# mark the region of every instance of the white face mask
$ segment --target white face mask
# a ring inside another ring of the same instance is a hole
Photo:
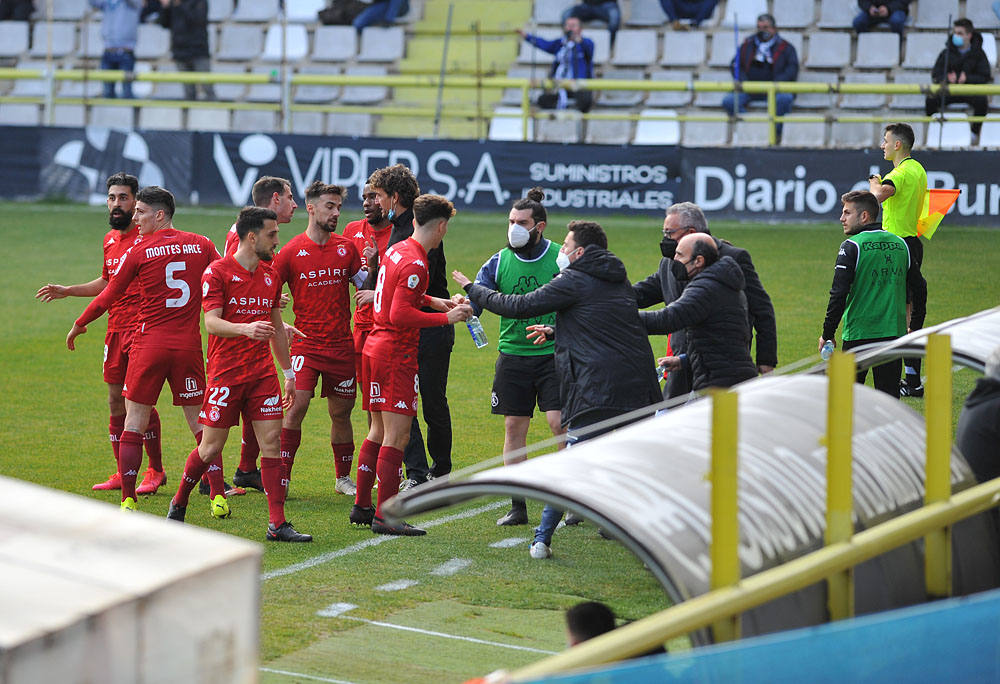
[[[567,254],[561,251],[557,254],[556,263],[561,271],[565,270],[571,263],[569,258]]]
[[[524,246],[530,241],[530,231],[518,224],[513,223],[509,223],[508,234],[508,241],[512,248],[519,248]]]

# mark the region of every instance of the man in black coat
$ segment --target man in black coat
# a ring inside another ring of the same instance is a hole
[[[987,56],[982,48],[982,38],[969,19],[961,18],[954,21],[952,34],[947,38],[945,49],[941,51],[934,65],[931,76],[934,83],[958,84],[992,84],[992,70]],[[929,116],[937,113],[942,106],[953,103],[965,103],[971,105],[974,116],[985,116],[988,112],[988,98],[984,95],[950,95],[943,97],[939,96],[928,96],[925,100],[925,113]],[[976,145],[983,122],[970,122],[971,131]]]
[[[756,376],[757,372],[749,353],[750,332],[747,320],[743,273],[736,261],[727,256],[720,257],[714,239],[709,235],[694,233],[678,241],[674,262],[680,265],[675,275],[690,279],[679,298],[663,309],[652,312],[641,312],[642,320],[650,334],[663,334],[686,328],[687,359],[691,368],[693,390],[711,387],[728,387]],[[676,357],[668,357],[668,370],[680,369],[681,360]]]
[[[965,458],[978,481],[983,482],[1000,476],[1000,348],[997,348],[986,361],[984,377],[978,380],[975,387],[966,400],[957,425],[955,444]]]
[[[179,71],[208,72],[212,70],[209,56],[208,25],[208,0],[161,0],[162,9],[157,20],[162,26],[170,30],[172,55]],[[207,83],[200,86],[206,100],[216,100],[213,85]],[[196,84],[186,84],[184,86],[186,100],[196,100]]]
[[[639,318],[634,295],[623,262],[607,250],[607,238],[599,223],[573,220],[568,226],[568,232],[559,254],[560,274],[548,283],[525,295],[502,294],[471,282],[462,272],[454,271],[452,276],[467,292],[470,300],[479,307],[510,318],[530,318],[552,312],[556,313],[556,326],[528,325],[529,336],[537,340],[555,336],[555,367],[560,378],[561,424],[569,429],[568,443],[579,441],[582,428],[657,402],[661,395],[655,378],[653,355],[645,329]],[[552,534],[563,512],[547,505],[530,551],[533,558],[548,558]],[[596,436],[602,431],[586,433],[586,439]]]
[[[704,214],[696,204],[685,202],[672,205],[666,211],[660,248],[663,256],[657,271],[633,286],[639,308],[645,308],[661,303],[670,304],[680,296],[683,286],[677,279],[676,274],[684,272],[684,267],[673,260],[678,240],[687,235],[695,233],[710,234]],[[761,283],[748,252],[721,239],[713,238],[720,255],[731,257],[741,268],[745,281],[744,291],[748,308],[748,322],[752,331],[756,333],[756,351],[757,371],[762,374],[770,372],[777,366],[777,347],[775,314],[771,299]],[[688,394],[692,388],[690,365],[687,361],[684,329],[670,334],[670,355],[680,358],[682,362],[679,370],[668,374],[663,393],[666,399]]]
[[[902,36],[904,28],[908,15],[908,5],[910,0],[858,0],[859,12],[853,21],[853,26],[858,33],[869,31],[878,24],[887,23],[891,30]]]

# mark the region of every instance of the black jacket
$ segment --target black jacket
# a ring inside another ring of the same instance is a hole
[[[686,327],[686,348],[693,375],[693,389],[698,390],[710,387],[728,387],[756,376],[757,372],[749,353],[750,332],[747,317],[746,297],[743,291],[745,280],[739,265],[730,256],[725,256],[692,278],[679,298],[660,311],[639,313],[649,333],[666,334]]]
[[[208,0],[181,0],[177,3],[171,3],[160,11],[158,20],[160,24],[171,31],[171,47],[172,55],[175,60],[184,60],[209,57],[209,46],[207,29],[208,21]]]
[[[992,83],[991,69],[988,58],[982,47],[982,36],[976,31],[972,36],[970,49],[963,54],[952,43],[950,34],[946,40],[946,48],[939,54],[932,71],[932,82],[937,83],[947,82],[947,73],[952,72],[958,74],[962,72],[966,73],[966,84],[977,84]],[[947,60],[947,72],[944,69]]]
[[[789,42],[778,36],[771,54],[773,60],[769,63],[756,61],[757,48],[760,42],[755,34],[745,40],[731,63],[731,67],[734,77],[741,81],[797,81],[799,65],[796,49]]]
[[[556,312],[555,362],[560,381],[562,425],[570,425],[588,413],[599,410],[624,413],[658,402],[661,397],[654,370],[654,359],[647,335],[639,317],[633,292],[623,263],[613,253],[591,244],[579,258],[547,284],[525,295],[505,295],[476,284],[465,287],[470,299],[478,306],[498,314],[514,318],[530,318],[550,312]]]
[[[908,16],[908,5],[911,0],[859,0],[858,5],[861,10],[867,15],[871,7],[875,7],[886,6],[890,15],[896,11],[901,11]]]
[[[974,389],[967,399],[960,416],[956,432],[956,445],[965,458],[978,481],[983,482],[1000,476],[1000,381],[986,376],[978,380]]]

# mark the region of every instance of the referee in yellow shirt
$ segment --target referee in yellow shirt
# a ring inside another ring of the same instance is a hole
[[[909,313],[908,332],[922,328],[926,314],[927,284],[920,271],[923,255],[923,246],[917,232],[917,223],[921,213],[927,188],[927,177],[923,166],[910,156],[915,139],[913,129],[906,123],[894,123],[886,126],[880,147],[885,159],[892,162],[894,168],[882,178],[875,174],[869,178],[870,190],[882,204],[883,210],[882,226],[885,230],[904,239],[909,249],[911,262],[916,268],[916,278],[908,279],[907,302]],[[921,359],[917,357],[904,359],[905,379],[900,386],[900,396],[923,397],[924,391],[920,377]]]

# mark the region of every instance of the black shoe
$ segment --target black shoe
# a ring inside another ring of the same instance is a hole
[[[349,515],[349,520],[352,525],[358,526],[371,527],[375,513],[375,506],[364,507],[354,504]]]
[[[199,494],[208,496],[210,493],[210,485],[206,479],[202,479],[199,483]]]
[[[900,397],[922,398],[924,395],[924,388],[922,384],[915,386],[912,385],[906,380],[900,382],[900,389],[899,393]]]
[[[311,535],[299,533],[295,530],[290,522],[286,521],[276,528],[273,523],[269,523],[266,535],[267,541],[296,542],[311,542],[313,538]]]
[[[577,525],[581,524],[584,520],[582,517],[574,513],[568,513],[565,518],[565,525],[570,526]]]
[[[224,487],[226,496],[236,496],[245,494],[245,490],[239,487],[235,487],[231,484],[227,482],[224,482]],[[199,483],[199,494],[208,496],[211,492],[211,488],[210,485],[206,479],[202,479]]]
[[[528,523],[526,508],[514,506],[509,512],[495,522],[499,526],[513,526],[524,525]]]
[[[425,530],[413,526],[403,521],[399,521],[396,525],[391,525],[381,518],[376,515],[372,521],[371,526],[373,533],[378,534],[405,536],[421,536],[426,534]]]
[[[261,472],[259,468],[248,472],[237,469],[233,476],[233,484],[238,487],[248,488],[252,488],[260,491],[264,491],[261,478]]]
[[[167,519],[174,520],[181,522],[185,522],[186,506],[177,505],[171,501],[168,508]]]

